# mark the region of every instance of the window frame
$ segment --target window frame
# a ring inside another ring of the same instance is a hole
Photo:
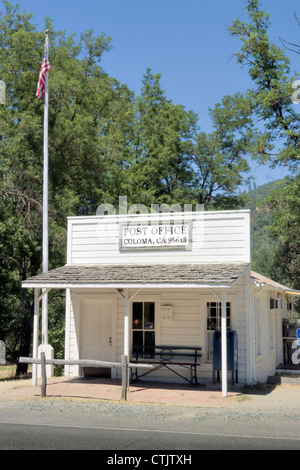
[[[133,333],[135,331],[141,331],[145,332],[150,331],[154,332],[154,344],[160,344],[160,315],[161,295],[138,295],[131,301],[130,316],[130,335],[131,355],[134,356],[135,354],[134,350]],[[133,313],[133,307],[134,303],[138,303],[140,302],[144,304],[148,302],[154,304],[154,328],[138,329],[140,328],[134,329],[133,326],[133,320],[134,322]],[[143,345],[145,345],[144,338],[143,340]]]
[[[208,364],[213,362],[213,335],[216,330],[221,331],[221,308],[222,302],[219,300],[213,299],[206,299],[204,303],[205,313],[206,317],[205,318],[205,343],[206,345],[205,360]],[[226,322],[227,326],[226,328],[228,332],[231,329],[233,321],[233,300],[226,298]],[[209,314],[209,308],[216,308],[216,316],[211,318],[216,318],[216,328],[208,328],[208,322],[210,317]],[[210,305],[208,304],[215,304],[215,306]],[[229,308],[229,316],[227,313]]]

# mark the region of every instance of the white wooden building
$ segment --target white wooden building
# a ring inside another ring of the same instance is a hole
[[[250,244],[250,211],[220,211],[187,213],[72,217],[68,218],[68,246],[66,266],[24,281],[23,287],[35,289],[35,308],[33,357],[37,357],[39,322],[39,302],[41,290],[50,289],[66,289],[65,344],[65,359],[92,359],[118,362],[123,354],[132,359],[135,345],[152,347],[156,345],[201,347],[200,365],[197,369],[198,381],[203,384],[211,384],[213,379],[213,338],[215,330],[221,330],[222,346],[221,379],[223,394],[227,393],[227,381],[230,376],[227,369],[227,330],[236,332],[238,340],[238,382],[243,385],[266,381],[268,376],[274,374],[277,365],[282,362],[282,318],[292,315],[292,298],[300,294],[251,271]],[[144,380],[175,381],[182,379],[167,369],[163,368],[148,375]],[[91,372],[76,365],[65,367],[65,375],[74,377]],[[118,369],[105,369],[113,377],[119,377]],[[47,332],[47,317],[42,322],[42,331]]]

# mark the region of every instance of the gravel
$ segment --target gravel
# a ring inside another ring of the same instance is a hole
[[[108,417],[121,419],[129,417],[134,420],[145,421],[161,421],[171,418],[177,421],[189,419],[195,422],[200,421],[221,420],[242,421],[277,420],[289,420],[294,421],[300,417],[299,403],[295,403],[295,407],[291,407],[287,408],[284,403],[280,406],[274,408],[257,406],[253,403],[249,404],[242,403],[230,408],[222,407],[211,407],[181,406],[153,404],[112,403],[94,402],[88,401],[61,399],[48,399],[18,400],[5,400],[0,403],[0,413],[1,408],[6,410],[20,408],[24,411],[30,411],[51,413],[72,414],[86,416]]]

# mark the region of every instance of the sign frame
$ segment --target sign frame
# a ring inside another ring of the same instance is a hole
[[[119,249],[121,252],[126,251],[138,251],[161,250],[192,250],[192,221],[184,222],[169,221],[171,223],[163,223],[159,222],[155,223],[141,223],[136,224],[128,223],[120,224],[119,237]]]

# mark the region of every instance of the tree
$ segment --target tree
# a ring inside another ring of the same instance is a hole
[[[192,193],[191,182],[193,172],[190,166],[188,151],[193,141],[197,124],[197,116],[191,111],[186,111],[183,106],[173,104],[171,100],[167,98],[160,86],[160,74],[153,75],[148,68],[142,82],[141,96],[136,98],[135,135],[133,157],[128,173],[128,181],[135,190],[131,193],[134,202],[144,204],[148,206],[155,203],[159,204],[163,203],[170,204],[174,203],[181,204],[191,202]]]
[[[241,206],[243,198],[237,192],[249,169],[246,158],[247,150],[253,136],[252,124],[249,118],[248,102],[239,94],[232,97],[228,96],[210,112],[213,130],[210,134],[199,132],[198,117],[194,112],[185,110],[183,106],[173,104],[160,87],[160,74],[153,75],[149,68],[144,77],[141,96],[137,98],[136,129],[136,136],[133,161],[129,169],[129,174],[135,186],[135,201],[148,205],[155,203],[205,204],[207,208],[235,208]]]
[[[238,63],[246,66],[255,87],[247,92],[247,96],[251,105],[251,111],[256,119],[262,123],[262,130],[253,143],[253,155],[261,161],[288,166],[295,177],[288,182],[284,187],[276,190],[266,199],[265,207],[272,210],[273,217],[270,226],[270,232],[275,242],[275,247],[272,256],[266,256],[265,274],[273,273],[273,277],[279,281],[287,283],[299,289],[299,268],[300,264],[299,241],[300,234],[299,203],[300,182],[299,178],[300,144],[300,114],[296,112],[296,108],[292,101],[293,90],[292,85],[293,78],[290,73],[289,60],[284,51],[269,41],[268,30],[270,24],[268,15],[260,9],[258,0],[248,0],[248,9],[249,23],[244,22],[237,19],[230,28],[232,34],[239,37],[242,44],[240,52],[236,54]]]
[[[247,96],[251,103],[252,109],[256,119],[262,123],[264,130],[256,140],[252,150],[254,155],[263,162],[269,162],[276,164],[288,165],[292,169],[299,169],[300,151],[300,115],[296,111],[291,99],[294,91],[292,87],[292,79],[289,65],[290,61],[283,50],[271,43],[268,36],[269,20],[269,15],[260,9],[258,0],[248,0],[248,9],[249,23],[237,19],[229,29],[233,36],[237,36],[242,44],[241,50],[236,54],[237,62],[247,67],[255,88],[248,91]]]
[[[0,329],[1,336],[7,343],[11,358],[16,359],[19,355],[28,356],[30,348],[33,309],[31,293],[21,289],[21,281],[41,271],[41,249],[42,231],[43,103],[35,98],[36,85],[43,53],[44,33],[37,32],[30,21],[31,14],[19,14],[19,7],[15,7],[4,1],[5,13],[0,15],[0,77],[6,84],[8,105],[0,107],[0,211],[0,306],[2,310]],[[49,212],[50,268],[65,263],[66,231],[66,215],[94,213],[100,200],[105,173],[109,164],[107,156],[111,148],[111,135],[118,126],[120,106],[130,106],[129,91],[103,72],[99,64],[103,53],[109,50],[110,40],[103,35],[95,38],[91,31],[81,35],[79,42],[75,42],[74,38],[53,30],[49,21],[46,26],[50,31],[50,60],[52,68],[50,83],[49,124]],[[106,137],[106,147],[102,142]],[[24,368],[19,364],[18,371]]]
[[[244,197],[236,192],[242,184],[249,169],[248,163],[246,158],[249,146],[253,138],[254,133],[249,115],[249,103],[240,93],[233,96],[225,96],[222,101],[209,111],[212,123],[212,130],[211,134],[198,133],[195,145],[190,155],[195,168],[194,186],[198,203],[219,209],[236,208],[244,204]]]
[[[300,246],[299,242],[300,238],[300,200],[299,196],[300,184],[300,175],[294,178],[290,178],[285,186],[276,192],[272,192],[270,196],[266,199],[266,203],[270,205],[274,211],[273,221],[270,227],[271,235],[277,240],[277,246],[274,258],[272,264],[273,273],[275,278],[279,278],[285,284],[293,286],[296,289],[300,289]]]
[[[174,105],[160,86],[160,74],[153,75],[149,68],[144,77],[141,96],[137,97],[127,87],[108,75],[101,67],[101,56],[110,49],[110,39],[103,34],[95,37],[92,31],[81,34],[79,39],[54,30],[51,20],[47,20],[46,27],[49,31],[51,72],[49,82],[49,269],[65,264],[66,242],[66,220],[68,215],[95,214],[99,203],[117,204],[119,196],[128,196],[128,203],[159,204],[178,204],[203,202],[214,208],[234,208],[239,206],[240,200],[237,191],[247,169],[244,157],[252,133],[251,124],[246,115],[246,102],[241,96],[227,97],[211,113],[214,130],[209,136],[198,132],[198,116],[180,105]],[[30,348],[33,310],[33,293],[21,289],[21,281],[41,271],[43,156],[43,102],[36,99],[35,94],[44,48],[45,34],[36,30],[31,23],[31,14],[19,13],[19,7],[2,0],[6,12],[0,14],[0,78],[6,83],[7,95],[6,106],[0,105],[0,303],[1,312],[0,334],[9,346],[8,351],[12,359],[29,355]],[[62,298],[54,291],[49,297],[49,318],[56,330],[52,340],[58,349],[63,341],[62,323],[63,319]],[[24,367],[19,364],[18,373]]]

